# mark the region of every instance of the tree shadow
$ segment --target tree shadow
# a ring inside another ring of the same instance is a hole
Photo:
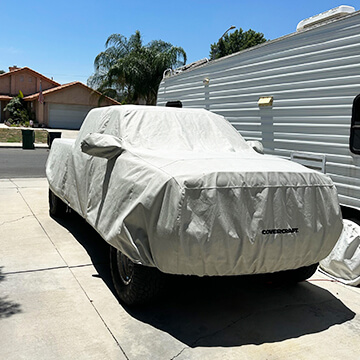
[[[8,296],[0,296],[0,319],[7,318],[11,316],[19,313],[22,312],[21,307],[21,305],[12,301],[8,299]],[[3,267],[1,265],[0,268],[0,282],[5,281],[5,276],[2,271]]]
[[[293,286],[284,286],[280,284],[270,283],[268,277],[263,275],[234,277],[207,277],[181,276],[169,275],[166,293],[152,303],[142,307],[132,308],[122,305],[127,312],[134,318],[169,334],[190,347],[229,347],[250,344],[256,345],[282,341],[324,331],[332,326],[342,324],[354,318],[355,314],[327,290],[307,282],[303,282]],[[76,214],[66,219],[57,221],[71,232],[88,253],[99,275],[115,296],[115,290],[112,283],[109,265],[109,245],[104,242],[96,231]]]

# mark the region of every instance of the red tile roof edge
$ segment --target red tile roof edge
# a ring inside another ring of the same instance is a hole
[[[50,89],[45,90],[42,92],[44,96],[54,92],[60,91],[66,88],[76,85],[80,85],[87,89],[91,90],[92,92],[96,93],[100,96],[105,96],[103,97],[117,104],[121,104],[118,101],[100,93],[99,91],[93,89],[82,83],[78,81],[74,81],[76,82],[73,82],[61,85],[58,86]],[[36,94],[29,95],[25,97],[24,98],[25,101],[31,101],[37,99],[39,95],[39,93],[34,93]]]
[[[13,98],[11,96],[5,95],[1,95],[0,93],[0,101],[3,100],[8,101],[6,100],[10,100]]]
[[[50,82],[53,84],[58,86],[61,85],[61,84],[43,75],[32,69],[28,67],[24,67],[16,69],[15,69],[12,71],[6,72],[2,74],[0,74],[0,78],[3,77],[8,76],[15,73],[23,71],[29,71],[40,77],[45,80]]]

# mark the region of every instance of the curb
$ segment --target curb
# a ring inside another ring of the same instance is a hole
[[[21,148],[22,150],[22,143],[0,143],[0,148]],[[46,144],[33,144],[35,145],[35,149],[38,148],[47,148],[48,150],[49,146]]]

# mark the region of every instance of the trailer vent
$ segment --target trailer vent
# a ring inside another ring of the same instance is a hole
[[[316,154],[306,153],[296,152],[292,152],[291,155],[291,160],[295,162],[299,163],[307,167],[320,172],[325,173],[326,156],[323,154]]]
[[[342,5],[327,11],[311,17],[303,20],[298,23],[296,30],[298,31],[315,26],[328,21],[331,20],[335,20],[345,16],[354,12],[355,12],[355,8],[351,6]]]

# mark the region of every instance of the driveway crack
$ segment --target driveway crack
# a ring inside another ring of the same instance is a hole
[[[245,316],[243,316],[231,322],[227,325],[207,335],[200,337],[190,345],[193,347],[197,345],[201,340],[211,337],[220,333],[230,328],[239,322],[250,317],[255,313],[252,312]]]
[[[185,350],[189,348],[190,347],[184,347],[180,352],[170,359],[170,360],[174,360],[175,359],[182,354]]]
[[[0,222],[0,226],[2,226],[6,224],[14,223],[21,220],[25,218],[32,217],[32,215],[26,215],[22,217],[17,219],[6,221],[5,221],[1,223]]]

